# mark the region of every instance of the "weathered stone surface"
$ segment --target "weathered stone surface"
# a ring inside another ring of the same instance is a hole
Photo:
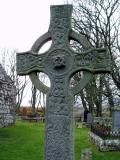
[[[16,95],[15,91],[16,93],[15,86],[13,84],[12,80],[10,78],[6,73],[1,64],[0,65],[0,127],[6,127],[4,126],[13,125],[11,124],[15,123],[15,102],[16,100],[15,93]]]
[[[100,129],[98,128],[94,129],[92,128],[90,133],[89,131],[89,137],[91,142],[97,145],[98,149],[101,151],[120,151],[120,138],[119,140],[120,134],[120,129],[118,128],[112,127],[115,125],[112,122],[112,117],[104,117],[106,118],[100,117],[94,117],[93,125],[94,123],[94,125],[99,124]],[[94,126],[93,126],[91,127],[96,127]]]
[[[114,129],[120,129],[120,111],[115,111],[114,113],[114,117],[113,122],[114,120],[114,127],[113,125]]]
[[[87,127],[91,127],[91,126],[93,122],[93,117],[91,113],[88,113],[87,116],[87,124],[86,122]]]
[[[113,116],[112,115],[113,121],[113,128],[114,130],[119,129],[120,131],[120,106],[119,105],[115,107],[112,109],[112,114]]]
[[[117,139],[118,138],[114,139],[108,139],[110,138],[106,139],[103,139],[97,135],[92,132],[89,132],[89,137],[90,141],[94,144],[96,144],[96,145],[100,151],[120,151],[120,139],[119,138]]]
[[[94,117],[93,119],[93,123],[98,123],[98,124],[110,127],[112,127],[113,123],[112,122],[112,117]]]
[[[72,5],[62,5],[60,6],[51,6],[51,17],[50,26],[48,32],[38,39],[34,44],[31,51],[26,52],[17,54],[17,71],[19,75],[24,75],[29,74],[32,81],[36,88],[37,88],[45,93],[48,91],[47,96],[46,110],[46,114],[45,139],[46,137],[45,144],[45,160],[74,160],[74,153],[73,130],[73,96],[84,87],[88,83],[91,78],[92,73],[105,72],[110,72],[110,67],[109,63],[110,59],[108,52],[107,54],[107,49],[93,49],[89,44],[87,40],[85,44],[85,38],[82,36],[80,36],[71,29],[71,23]],[[77,91],[74,88],[70,91],[69,84],[70,79],[77,71],[88,71],[87,74],[85,72],[84,80],[80,82],[82,83]],[[49,77],[51,82],[51,87],[49,90],[42,85],[39,81],[37,74],[37,72],[42,72],[46,73]],[[69,45],[69,39],[73,39],[81,43],[85,49],[85,52],[81,53],[77,53],[72,50]],[[45,54],[38,55],[39,50],[43,44],[47,42],[47,41],[52,39],[52,44],[49,50]],[[105,62],[107,57],[107,63]]]

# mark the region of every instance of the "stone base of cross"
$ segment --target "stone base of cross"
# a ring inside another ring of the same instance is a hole
[[[92,74],[104,72],[110,72],[110,58],[106,48],[101,49],[97,48],[97,49],[91,47],[87,40],[86,42],[85,37],[74,32],[71,28],[71,23],[72,5],[62,5],[58,6],[51,6],[51,17],[50,26],[48,32],[38,39],[34,44],[31,50],[27,52],[23,53],[17,53],[17,73],[20,75],[29,75],[36,88],[46,93],[47,91],[46,117],[45,115],[45,160],[74,160],[74,150],[73,127],[73,96],[81,90],[88,83],[92,76]],[[80,82],[78,87],[70,90],[69,85],[70,79],[77,71],[86,71],[83,78]],[[48,88],[43,86],[39,80],[37,76],[37,72],[42,72],[46,73],[49,77],[51,82],[51,87],[48,91]],[[85,51],[81,53],[73,51],[70,47],[69,40],[73,39],[81,43]],[[39,49],[40,51],[41,46],[49,40],[52,40],[52,44],[49,50],[43,54],[38,55]]]

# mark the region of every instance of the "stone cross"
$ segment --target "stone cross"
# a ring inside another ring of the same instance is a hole
[[[90,46],[85,40],[83,36],[76,33],[71,29],[71,23],[72,5],[61,5],[59,6],[51,6],[51,17],[50,26],[48,32],[46,33],[35,42],[31,50],[27,52],[17,54],[17,73],[20,75],[29,75],[32,81],[36,87],[46,93],[47,88],[43,87],[37,76],[37,72],[43,72],[47,74],[50,78],[51,86],[47,94],[46,113],[45,122],[45,160],[74,160],[74,151],[73,128],[73,96],[89,81],[91,74],[103,72],[110,72],[109,60],[110,62],[109,54],[107,54],[106,49],[99,49],[90,48]],[[78,71],[87,71],[86,77],[84,79],[80,84],[79,90],[77,88],[73,88],[71,91],[69,87],[70,78]],[[74,39],[82,44],[86,50],[85,52],[79,52],[81,53],[76,52],[70,48],[69,41],[70,39]],[[49,50],[43,54],[38,54],[40,47],[45,43],[50,40],[52,40],[52,44]]]

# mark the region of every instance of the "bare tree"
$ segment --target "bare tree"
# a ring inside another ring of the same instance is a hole
[[[37,97],[36,94],[37,94],[37,90],[33,84],[32,86],[32,95],[31,99],[32,109],[32,113],[35,114],[35,109]]]
[[[111,57],[112,62],[111,73],[113,79],[117,87],[120,89],[120,76],[118,58],[118,54],[120,50],[120,44],[119,40],[120,36],[120,4],[119,0],[110,0],[112,1],[106,0],[84,0],[79,1],[74,0],[74,7],[75,5],[73,20],[73,28],[78,32],[86,36],[94,47],[107,47],[109,50]]]
[[[46,102],[46,94],[36,89],[34,85],[32,85],[32,89],[30,90],[32,90],[32,94],[30,104],[31,104],[33,113],[35,113],[35,109],[36,107],[39,108],[40,107],[44,110],[45,110]],[[45,85],[49,86],[50,84],[48,83],[50,83],[46,74],[42,73],[38,73],[40,74],[38,75],[41,82]]]
[[[82,1],[77,0],[73,0],[74,7],[73,22],[73,29],[77,31],[79,33],[83,35],[90,41],[91,45],[92,46],[96,48],[101,47],[107,47],[110,53],[112,62],[111,67],[111,74],[114,82],[116,86],[120,89],[120,82],[119,65],[118,61],[119,57],[118,54],[120,50],[120,45],[119,41],[120,35],[120,29],[119,31],[120,25],[120,13],[119,8],[120,10],[120,4],[119,0],[110,0],[112,1],[106,0],[80,0]],[[109,81],[108,77],[107,79],[103,76],[97,76],[99,77],[94,77],[92,82],[86,87],[85,92],[83,92],[90,109],[92,111],[91,107],[97,106],[96,107],[96,111],[98,116],[102,115],[101,114],[102,108],[102,97],[104,96],[103,91],[103,87],[106,86],[107,94],[108,92],[110,93],[105,95],[108,97],[108,102],[110,100],[109,98],[111,97],[111,102],[113,102],[113,97],[110,88]],[[77,44],[77,49],[81,49],[81,45],[79,48]],[[114,105],[114,103],[111,104]]]

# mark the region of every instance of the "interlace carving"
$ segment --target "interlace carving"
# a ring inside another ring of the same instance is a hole
[[[69,83],[71,76],[75,73],[79,71],[88,71],[89,74],[85,74],[84,78],[81,85],[85,86],[89,82],[92,73],[106,72],[110,72],[110,67],[109,63],[110,61],[110,57],[108,53],[107,54],[107,49],[98,49],[88,48],[88,44],[84,37],[80,35],[80,36],[71,29],[71,23],[72,5],[63,5],[59,6],[51,6],[51,20],[49,29],[47,33],[37,40],[30,51],[23,53],[19,53],[17,56],[17,71],[19,75],[29,75],[34,85],[39,89],[44,90],[40,85],[39,80],[36,73],[38,72],[42,72],[46,73],[49,77],[51,82],[51,87],[47,94],[46,111],[45,138],[46,136],[45,145],[45,160],[74,160],[73,131],[73,97],[76,92],[75,89],[74,88],[72,93],[69,87]],[[72,50],[69,46],[69,41],[70,37],[82,43],[84,49],[88,49],[81,53],[77,53]],[[52,45],[50,49],[44,54],[38,56],[38,51],[41,46],[50,39],[52,39]],[[45,92],[48,90],[45,88]],[[105,62],[107,58],[107,63]],[[77,92],[78,93],[79,88]]]

